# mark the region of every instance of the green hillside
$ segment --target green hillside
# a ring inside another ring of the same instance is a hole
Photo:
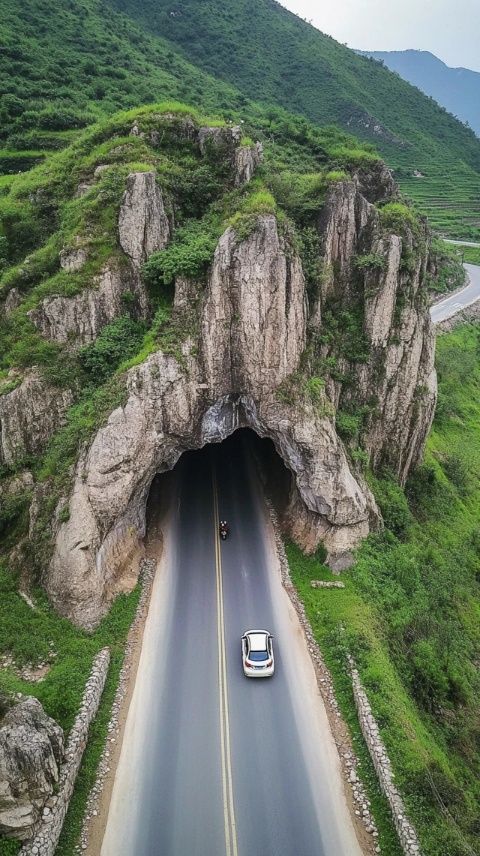
[[[396,168],[400,183],[428,214],[433,224],[446,233],[473,237],[480,234],[480,142],[473,132],[454,118],[434,101],[375,61],[358,55],[290,13],[274,0],[240,0],[227,4],[219,0],[181,0],[173,5],[169,0],[111,0],[112,4],[142,24],[146,31],[160,34],[179,46],[186,57],[204,70],[233,85],[252,98],[278,104],[292,112],[299,113],[318,123],[337,123],[356,135],[375,143],[389,164]],[[423,179],[411,178],[415,169],[422,173]]]
[[[319,124],[337,123],[352,133],[374,143],[397,172],[401,184],[441,231],[459,237],[478,237],[480,233],[480,143],[473,133],[425,96],[374,61],[359,56],[303,22],[271,0],[236,0],[228,5],[216,0],[180,0],[174,5],[163,0],[57,0],[54,7],[45,0],[26,0],[20,5],[13,0],[3,0],[0,27],[0,77],[2,84],[0,147],[0,174],[17,173],[40,161],[46,150],[61,148],[94,119],[121,109],[170,98],[185,100],[205,110],[236,118],[258,114],[252,102],[279,106]],[[422,173],[423,178],[413,178],[414,169]],[[9,180],[0,176],[0,187]]]
[[[0,24],[0,79],[3,83],[0,111],[0,173],[15,173],[35,164],[47,151],[62,148],[84,127],[98,119],[122,109],[166,99],[189,99],[207,109],[231,109],[242,106],[245,100],[233,88],[214,80],[185,61],[181,55],[164,41],[145,32],[102,0],[57,0],[54,11],[48,0],[27,0],[19,6],[14,0],[3,0]]]

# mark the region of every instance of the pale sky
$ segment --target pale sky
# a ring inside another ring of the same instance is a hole
[[[334,38],[350,47],[365,50],[401,50],[409,48],[431,51],[449,65],[467,67],[480,72],[480,0],[279,0],[284,6]]]

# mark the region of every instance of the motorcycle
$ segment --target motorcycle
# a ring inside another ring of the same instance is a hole
[[[229,528],[227,523],[223,521],[221,521],[219,525],[219,534],[221,539],[225,541],[228,536],[229,532]]]

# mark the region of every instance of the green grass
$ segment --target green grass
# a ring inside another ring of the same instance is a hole
[[[458,249],[460,249],[464,261],[468,263],[476,265],[480,265],[480,247],[462,247]]]
[[[332,578],[328,569],[317,558],[306,558],[294,547],[287,548],[293,577],[305,605],[317,639],[334,678],[342,709],[351,727],[354,720],[353,704],[345,669],[345,652],[353,652],[394,767],[397,783],[405,799],[408,812],[417,827],[425,856],[464,856],[478,852],[478,807],[480,800],[480,769],[478,703],[480,684],[477,667],[480,645],[480,370],[480,328],[469,325],[439,338],[437,359],[440,383],[439,409],[428,443],[425,463],[406,485],[410,508],[401,489],[386,475],[371,481],[389,528],[383,535],[371,536],[359,550],[355,567],[343,575],[345,590],[312,590],[309,583],[312,578]],[[396,852],[386,845],[381,852]]]
[[[333,123],[375,144],[395,171],[403,189],[415,199],[423,212],[431,214],[434,227],[451,235],[480,235],[480,144],[477,137],[433,101],[372,60],[359,56],[268,0],[239,0],[227,6],[218,0],[200,4],[194,0],[183,0],[181,15],[171,16],[168,0],[147,0],[139,6],[134,0],[115,0],[115,7],[125,12],[149,34],[161,36],[181,50],[183,57],[224,83],[233,86],[250,99],[280,106],[321,125]],[[412,178],[415,168],[423,173],[424,179]],[[378,135],[371,129],[377,123],[384,128]]]

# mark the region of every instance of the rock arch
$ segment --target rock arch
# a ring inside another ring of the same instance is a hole
[[[238,244],[231,228],[223,235],[217,247],[208,285],[198,299],[198,287],[184,282],[178,284],[176,310],[183,313],[196,296],[200,321],[200,337],[183,342],[181,360],[159,351],[126,375],[128,396],[125,406],[117,408],[81,455],[76,468],[74,486],[69,500],[70,520],[58,524],[54,553],[46,585],[56,607],[80,626],[95,627],[116,593],[134,584],[145,527],[145,506],[150,485],[155,474],[172,468],[183,452],[223,440],[240,427],[249,427],[261,437],[268,437],[295,478],[286,523],[302,546],[313,549],[322,539],[334,561],[368,533],[370,516],[375,515],[375,505],[368,488],[353,475],[332,420],[311,402],[289,403],[277,394],[280,386],[298,367],[306,342],[307,312],[304,279],[300,260],[280,234],[274,215],[262,216],[250,237]]]

